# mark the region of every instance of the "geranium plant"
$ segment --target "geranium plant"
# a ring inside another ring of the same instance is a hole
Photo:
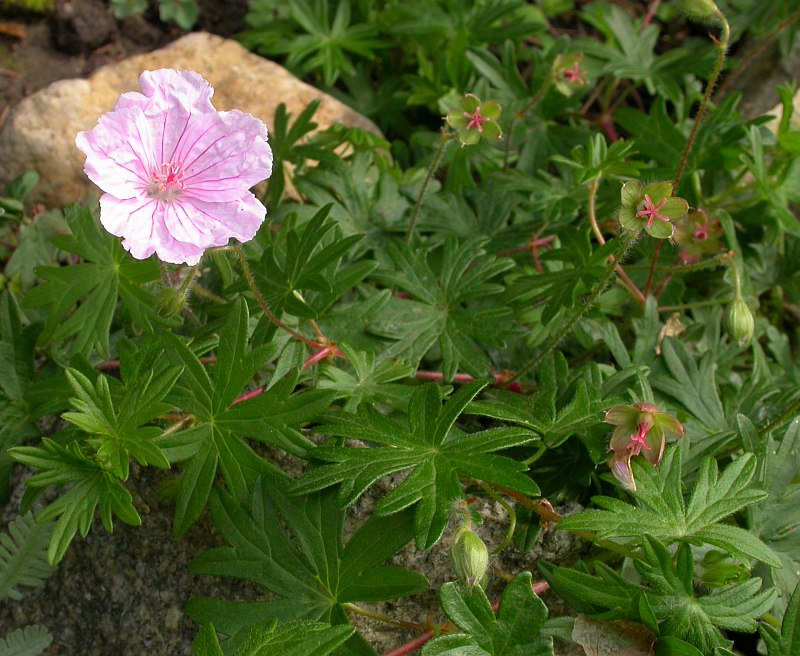
[[[158,468],[172,504],[175,539],[212,521],[220,543],[191,562],[194,573],[249,581],[252,598],[191,600],[197,655],[554,655],[566,641],[588,653],[745,654],[757,640],[769,656],[796,654],[800,648],[797,452],[800,447],[796,318],[800,313],[799,141],[791,86],[779,90],[780,118],[746,117],[738,111],[739,39],[794,39],[798,15],[792,3],[737,2],[735,10],[705,0],[653,3],[401,2],[382,5],[314,0],[252,0],[244,43],[272,55],[375,119],[382,135],[340,125],[316,132],[315,104],[293,117],[281,106],[270,129],[249,114],[214,109],[211,87],[198,72],[144,71],[139,84],[75,141],[101,198],[32,216],[25,199],[37,176],[12,181],[0,201],[6,258],[0,307],[0,468],[4,486],[13,467],[30,469],[20,510],[36,512],[0,541],[0,580],[18,554],[34,553],[36,573],[8,588],[43,579],[43,558],[58,566],[80,535],[141,523],[143,500],[133,493],[141,468]],[[541,557],[552,537],[570,534],[580,547]],[[50,639],[39,628],[6,637],[7,644]],[[397,632],[379,643],[368,623],[391,624]],[[422,574],[425,558],[444,565]]]

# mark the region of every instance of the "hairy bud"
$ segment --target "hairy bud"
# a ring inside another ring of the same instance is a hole
[[[711,18],[720,11],[712,0],[678,0],[678,5],[681,11],[693,19],[704,20]]]
[[[453,568],[457,577],[463,581],[470,588],[480,584],[488,568],[489,556],[487,548],[479,536],[466,527],[462,527],[458,531],[452,545],[450,554]]]
[[[169,287],[164,287],[157,293],[155,301],[155,308],[158,316],[166,319],[178,315],[183,311],[187,298],[186,290]]]
[[[734,299],[729,311],[727,321],[727,326],[729,334],[738,342],[741,347],[746,346],[754,334],[755,322],[754,317],[746,302],[740,296]]]

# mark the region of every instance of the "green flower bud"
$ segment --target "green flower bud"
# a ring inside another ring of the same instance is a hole
[[[692,18],[702,20],[708,19],[717,14],[719,10],[713,0],[678,0],[678,5],[680,10]]]
[[[488,568],[489,556],[487,548],[479,536],[466,527],[462,527],[457,532],[451,548],[451,561],[456,576],[463,581],[470,589],[481,582]]]
[[[739,343],[740,347],[746,346],[754,334],[755,322],[754,317],[747,304],[742,297],[737,296],[730,308],[727,319],[727,326],[729,334]]]
[[[156,296],[155,303],[156,314],[161,317],[166,319],[182,313],[186,303],[187,298],[186,291],[181,289],[169,287],[163,287]]]

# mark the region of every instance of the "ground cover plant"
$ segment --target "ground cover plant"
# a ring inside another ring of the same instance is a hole
[[[384,136],[341,126],[315,133],[313,104],[296,117],[280,110],[268,135],[260,121],[240,112],[217,112],[209,84],[195,72],[144,71],[140,86],[75,141],[103,197],[30,217],[24,200],[38,180],[33,171],[10,183],[0,201],[6,257],[0,308],[0,490],[7,497],[12,466],[32,468],[18,518],[0,538],[0,596],[18,599],[56,566],[77,536],[142,521],[127,485],[133,464],[165,470],[164,493],[173,498],[176,540],[208,512],[226,543],[193,560],[194,573],[247,580],[264,592],[260,600],[193,599],[186,612],[198,625],[195,654],[377,654],[351,622],[358,615],[396,623],[373,605],[427,591],[426,577],[391,562],[401,549],[429,550],[442,541],[451,542],[452,580],[438,589],[439,606],[400,626],[420,634],[389,653],[456,656],[552,654],[572,642],[589,654],[702,654],[800,654],[800,513],[800,393],[797,320],[800,315],[800,137],[791,84],[781,88],[779,116],[745,119],[729,86],[763,43],[791,49],[799,16],[794,2],[687,0],[649,3],[489,0],[354,2],[252,0],[243,42],[343,99],[376,122]],[[508,571],[494,566],[476,502],[495,500],[505,511],[501,551],[529,552],[546,531],[571,531],[588,544],[581,560]],[[0,653],[38,654],[50,643],[46,628],[33,626],[0,639]],[[360,526],[348,526],[348,508],[389,474],[394,482]],[[549,587],[572,612],[551,614],[537,595]],[[585,510],[563,518],[559,507],[577,501]],[[275,463],[298,462],[291,475]],[[576,30],[560,34],[565,15]]]

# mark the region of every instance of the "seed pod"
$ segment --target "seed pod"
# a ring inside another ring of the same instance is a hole
[[[740,347],[746,346],[754,334],[755,322],[754,317],[746,302],[739,295],[734,300],[729,311],[727,321],[727,326],[729,334],[739,343]]]
[[[464,582],[470,589],[481,582],[488,568],[489,556],[487,548],[479,536],[466,527],[462,527],[458,531],[452,545],[450,554],[453,568],[456,576]]]

